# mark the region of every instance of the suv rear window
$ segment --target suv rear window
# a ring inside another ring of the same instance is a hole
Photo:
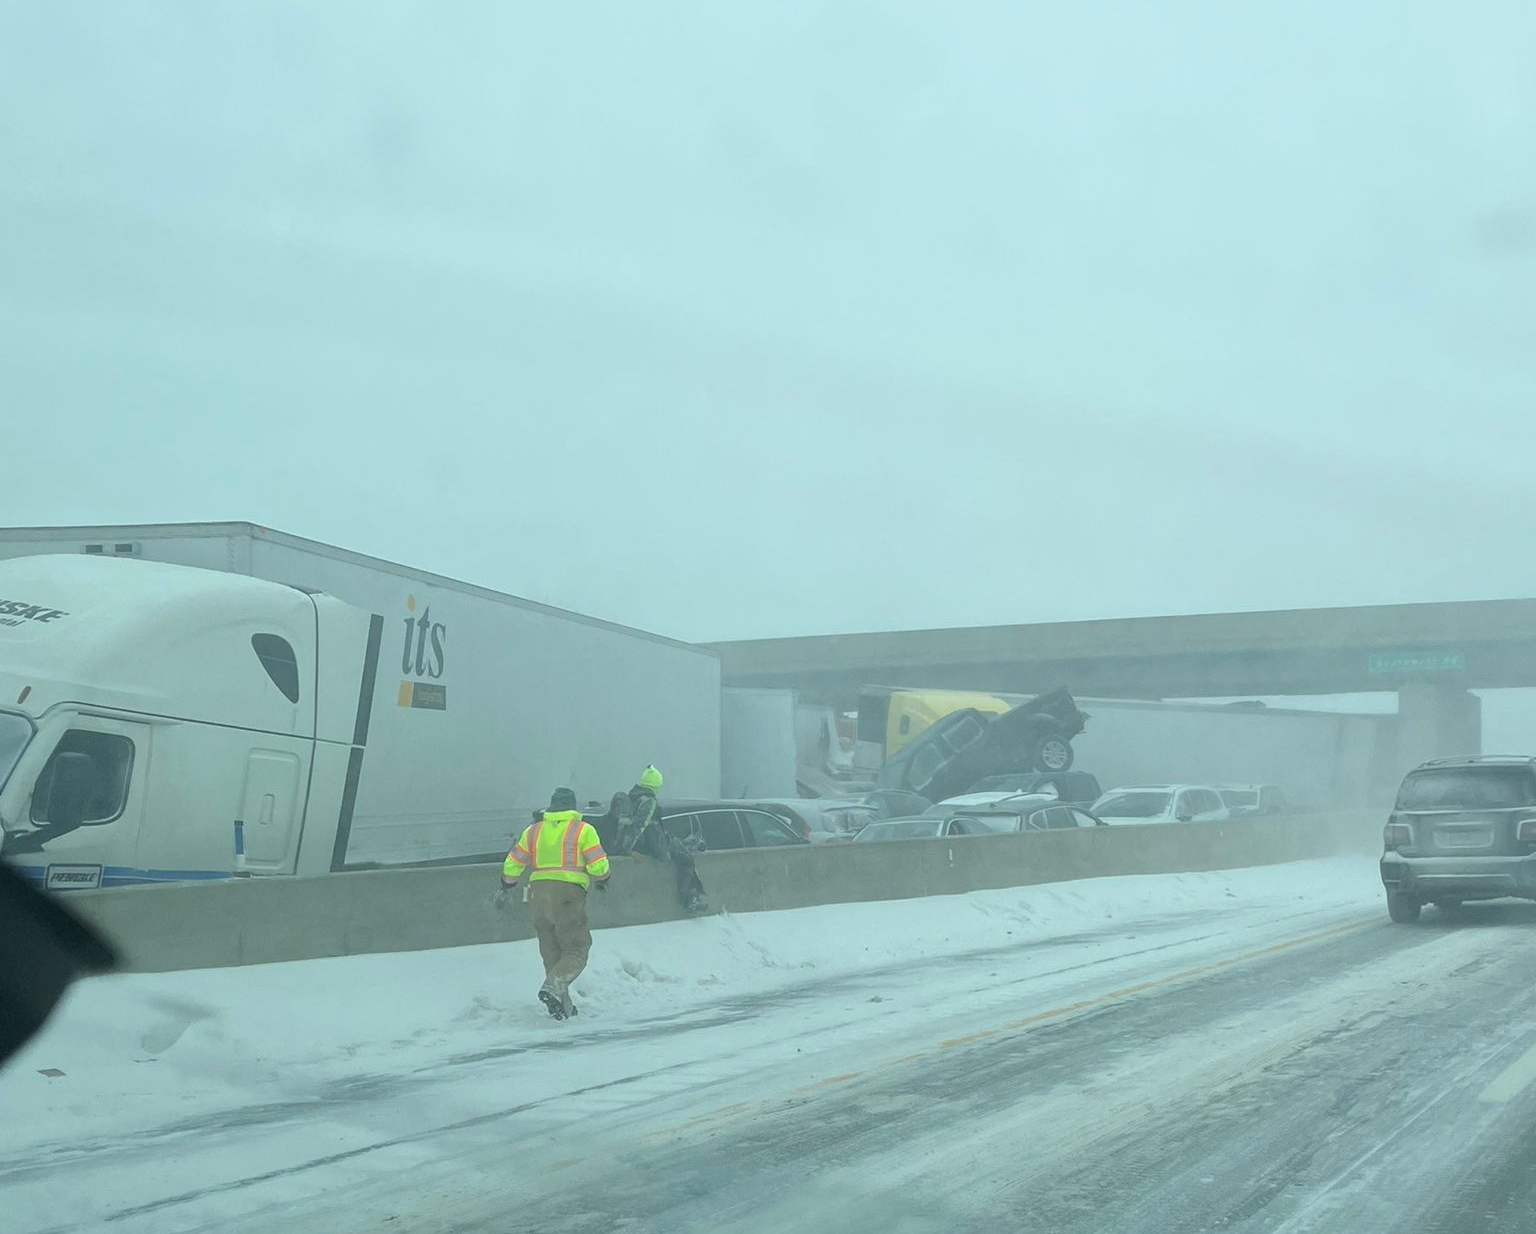
[[[1526,766],[1485,766],[1415,771],[1406,777],[1399,791],[1396,808],[1400,810],[1455,810],[1511,808],[1536,804],[1536,782]]]

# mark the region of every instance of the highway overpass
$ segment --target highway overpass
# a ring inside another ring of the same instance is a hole
[[[862,684],[905,685],[1029,693],[1064,685],[1079,695],[1149,699],[1397,691],[1402,718],[1400,743],[1406,759],[1472,751],[1480,747],[1478,702],[1469,689],[1536,686],[1536,599],[1520,599],[1120,619],[737,641],[710,644],[722,657],[723,678],[728,684],[794,687],[805,699],[844,701]]]

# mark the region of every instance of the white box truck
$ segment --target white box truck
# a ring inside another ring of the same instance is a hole
[[[249,874],[312,874],[361,866],[485,858],[500,853],[557,785],[604,802],[651,761],[665,770],[668,794],[717,797],[720,767],[720,687],[718,657],[698,648],[245,523],[97,528],[7,529],[0,537],[0,855],[55,890]]]

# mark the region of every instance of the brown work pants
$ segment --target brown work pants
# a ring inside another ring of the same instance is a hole
[[[586,891],[578,885],[561,881],[542,879],[530,883],[529,899],[547,981],[559,981],[562,990],[568,987],[585,968],[592,943],[586,912]]]

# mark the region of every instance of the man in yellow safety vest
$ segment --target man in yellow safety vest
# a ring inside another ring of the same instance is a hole
[[[531,869],[527,897],[533,916],[546,977],[537,995],[555,1019],[564,1019],[577,1013],[569,992],[570,985],[585,968],[592,941],[587,919],[586,899],[589,886],[595,880],[601,885],[609,877],[610,865],[596,831],[579,812],[574,791],[560,787],[551,797],[549,809],[523,832],[506,857],[502,874],[503,887],[513,887],[525,870]]]

